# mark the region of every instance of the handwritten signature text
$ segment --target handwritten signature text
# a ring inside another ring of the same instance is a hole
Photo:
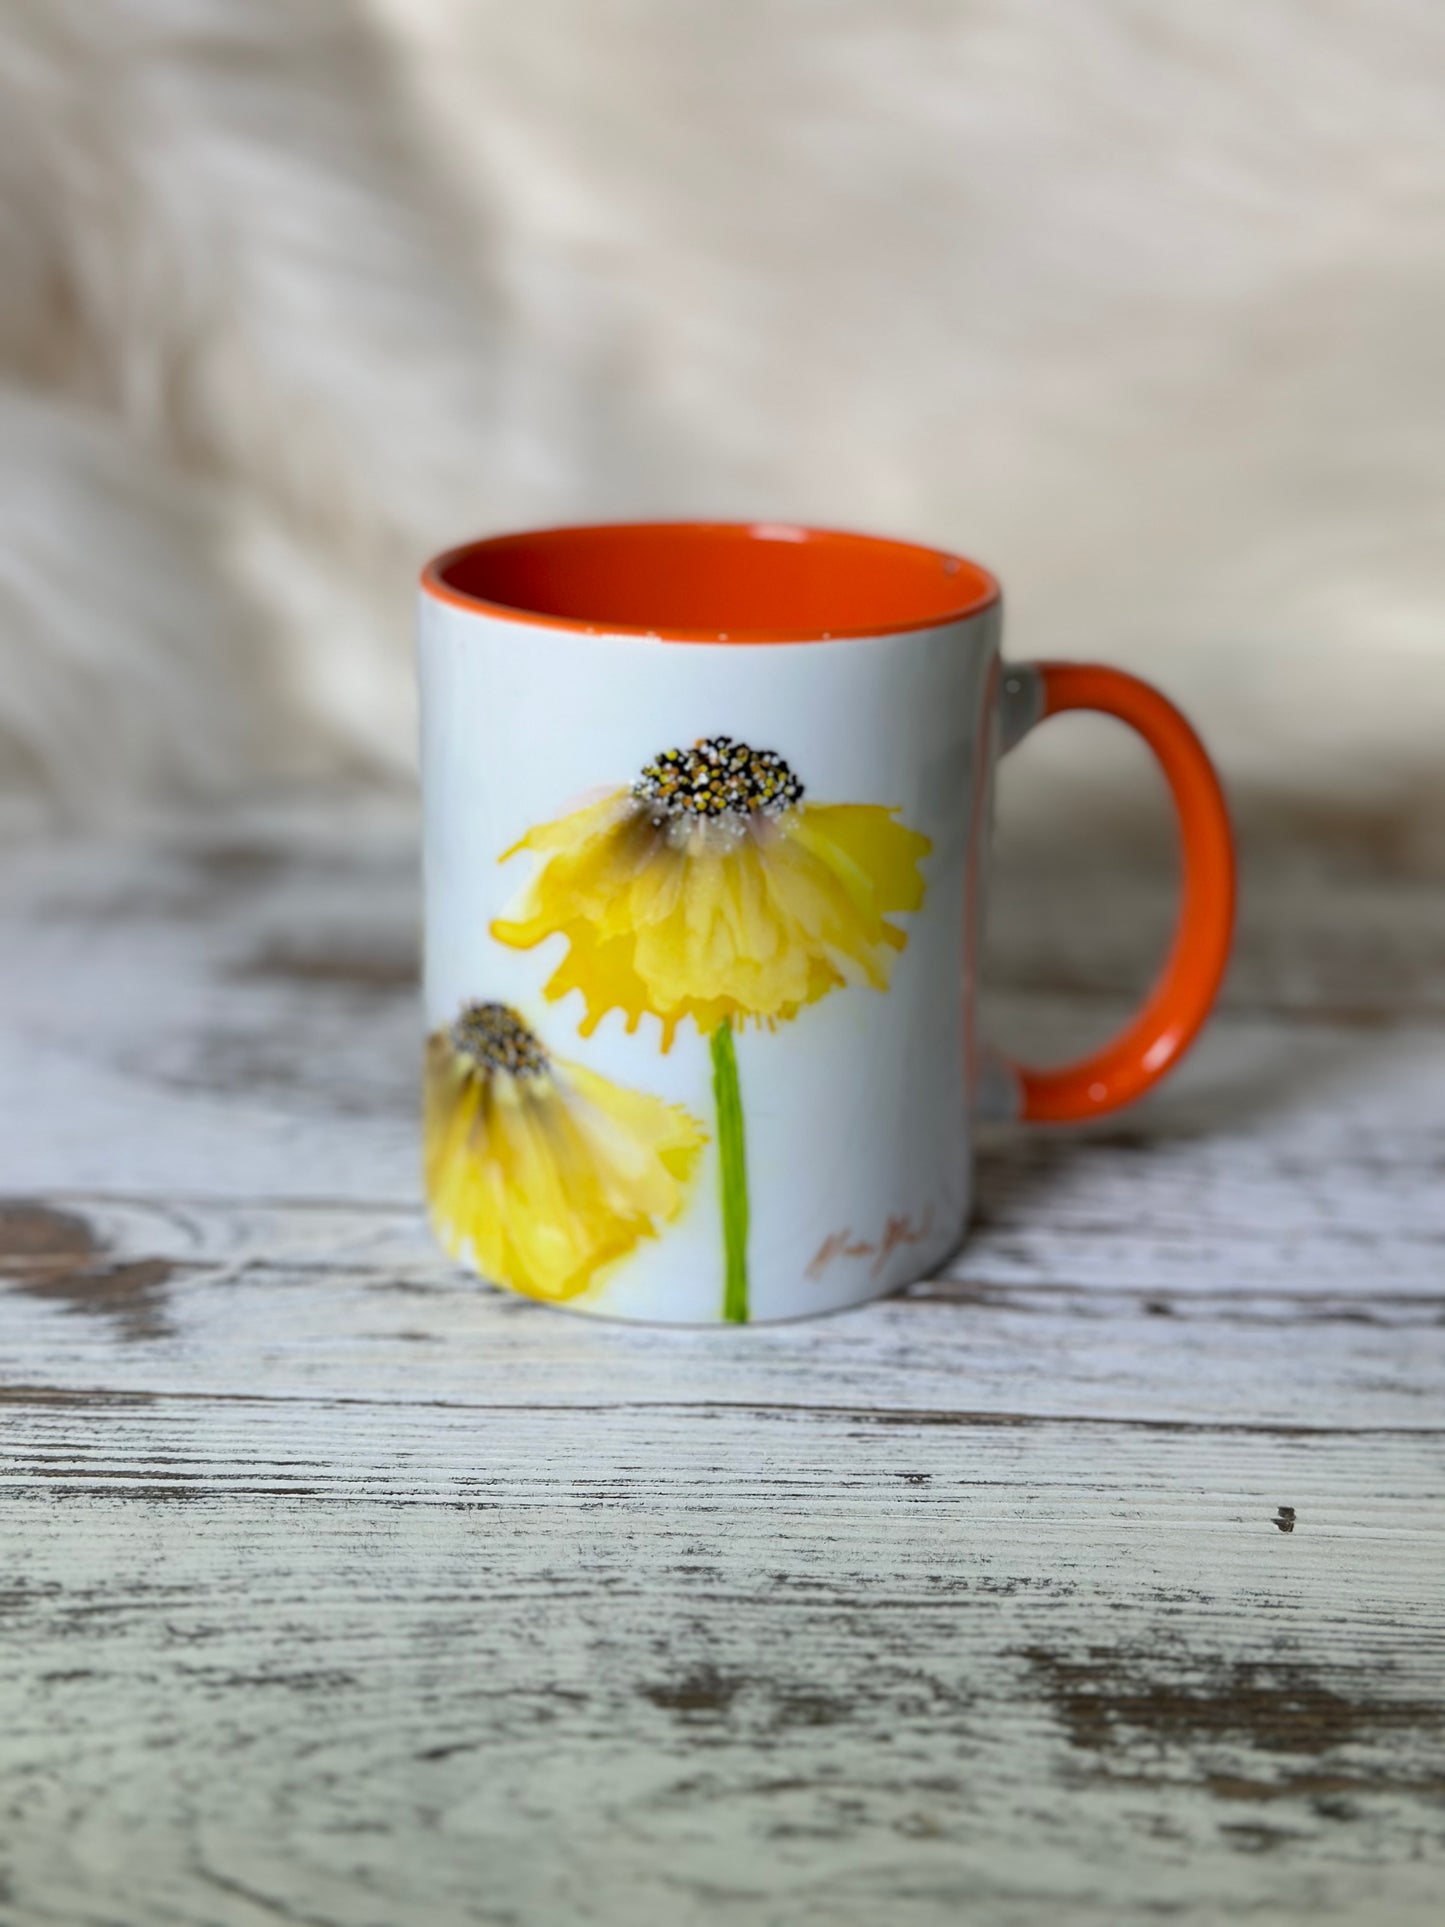
[[[931,1235],[934,1213],[931,1204],[917,1223],[907,1214],[890,1215],[879,1238],[872,1241],[854,1236],[851,1226],[832,1232],[825,1238],[805,1271],[810,1279],[819,1280],[838,1259],[872,1259],[871,1272],[874,1278],[880,1276],[889,1258],[900,1248],[924,1242]]]

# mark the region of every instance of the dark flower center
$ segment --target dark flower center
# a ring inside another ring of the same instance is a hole
[[[515,1077],[539,1076],[550,1068],[550,1056],[513,1009],[497,1002],[475,1002],[465,1005],[450,1030],[453,1048],[483,1069],[493,1072],[506,1072]]]
[[[660,826],[666,819],[691,816],[708,820],[726,816],[743,820],[756,813],[776,817],[801,802],[805,787],[777,752],[756,749],[723,735],[700,739],[690,748],[667,749],[645,767],[632,786],[632,794],[651,807],[653,824]]]

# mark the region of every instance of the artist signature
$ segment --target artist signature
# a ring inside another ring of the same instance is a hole
[[[907,1214],[890,1215],[879,1240],[871,1241],[854,1237],[851,1227],[829,1233],[806,1269],[806,1276],[817,1281],[838,1258],[872,1258],[871,1274],[877,1279],[890,1257],[899,1248],[924,1242],[931,1234],[934,1212],[931,1203],[920,1221],[916,1222]]]

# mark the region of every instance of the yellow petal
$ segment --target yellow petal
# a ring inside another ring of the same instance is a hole
[[[811,850],[837,875],[849,878],[860,892],[865,889],[877,911],[917,911],[924,901],[925,884],[917,866],[932,848],[930,840],[897,821],[897,812],[872,805],[816,805],[799,810],[791,834]]]

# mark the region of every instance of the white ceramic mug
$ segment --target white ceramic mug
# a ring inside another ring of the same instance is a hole
[[[1233,856],[1224,799],[1198,738],[1166,699],[1122,671],[1077,664],[1001,665],[999,586],[962,557],[889,540],[770,524],[647,524],[544,531],[477,542],[439,557],[423,571],[420,652],[426,891],[426,1184],[432,1220],[446,1249],[500,1286],[609,1317],[689,1323],[782,1319],[837,1309],[893,1291],[938,1269],[963,1241],[969,1217],[973,1118],[990,1095],[972,1017],[991,786],[998,757],[1047,713],[1100,708],[1135,725],[1159,755],[1179,808],[1185,856],[1181,925],[1161,982],[1127,1031],[1085,1062],[1046,1072],[1003,1066],[1005,1094],[1022,1117],[1057,1120],[1097,1115],[1132,1099],[1175,1063],[1205,1018],[1226,963],[1233,909]]]

